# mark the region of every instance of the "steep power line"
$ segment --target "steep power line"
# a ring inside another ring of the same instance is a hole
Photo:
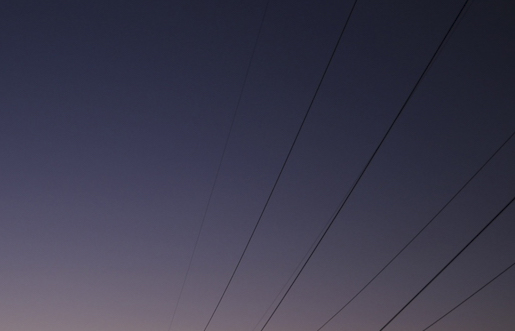
[[[183,279],[178,299],[173,311],[171,320],[168,329],[170,331],[176,316],[176,313],[180,303],[187,279],[189,275],[192,263],[196,253],[199,241],[204,225],[208,211],[210,207],[214,191],[218,181],[220,171],[230,139],[237,114],[240,108],[240,105],[247,82],[249,74],[260,37],[265,18],[268,8],[269,1],[266,2],[261,19],[259,28],[254,43],[250,58],[248,63],[246,69],[242,85],[238,97],[235,109],[232,115],[229,131],[225,140],[222,152],[216,171],[214,180],[209,194],[208,201],[204,210],[201,222],[195,241],[193,251],[190,257],[185,275]]]
[[[311,252],[319,238],[322,236],[323,232],[322,232],[318,235],[317,239],[312,244],[306,252],[302,259],[300,260],[294,270],[294,271],[288,279],[284,284],[281,289],[271,303],[256,325],[252,330],[255,331],[268,314],[268,312],[272,310],[274,306],[274,303],[277,302],[281,295],[294,278],[298,271],[302,267],[303,263],[308,257],[310,252]],[[336,210],[333,214],[334,217],[334,213],[335,215],[337,211]],[[332,218],[332,217],[327,221],[329,222]]]
[[[462,16],[462,14],[470,0],[466,0],[450,26],[424,69],[395,117],[372,154],[357,177],[357,178],[349,191],[338,208],[334,216],[327,226],[323,233],[319,238],[313,249],[304,263],[275,308],[261,329],[263,331],[282,303],[287,295],[310,260],[333,224],[339,214],[347,202],[364,175],[397,121],[401,115],[425,76],[435,61],[440,52]]]
[[[301,123],[292,143],[275,181],[260,214],[257,221],[234,269],[213,312],[210,317],[204,329],[206,331],[226,293],[243,259],[264,214],[273,195],[284,170],[304,125],[320,89],[326,75],[338,48],[356,4],[358,0],[355,0],[348,15],[335,46],[333,50],[323,73],[316,88],[313,96],[306,112],[305,113]]]

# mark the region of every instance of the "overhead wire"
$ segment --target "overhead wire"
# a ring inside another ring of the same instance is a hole
[[[369,281],[334,314],[321,326],[316,330],[319,331],[323,328],[340,313],[352,302],[380,275],[416,240],[419,236],[455,199],[469,184],[487,165],[514,136],[515,134],[515,130],[494,152],[476,171],[455,193],[437,212],[404,246],[372,277]]]
[[[449,261],[445,266],[441,268],[439,272],[428,281],[408,302],[379,330],[382,331],[413,302],[433,281],[437,279],[439,275],[457,259],[477,238],[503,213],[511,204],[515,200],[515,196],[486,224],[486,225]]]
[[[210,208],[213,195],[215,188],[217,185],[220,172],[230,139],[232,134],[235,121],[238,113],[245,88],[246,87],[250,71],[262,31],[270,0],[268,0],[265,5],[258,30],[247,66],[245,72],[242,84],[231,120],[227,136],[226,137],[221,155],[215,174],[215,178],[211,187],[206,206],[204,210],[201,222],[195,241],[193,250],[189,260],[186,272],[184,277],[182,283],[177,301],[173,311],[171,320],[168,329],[170,331],[172,328],[176,315],[185,287],[198,246],[209,208]]]
[[[273,309],[271,308],[273,307],[275,302],[277,302],[279,298],[284,291],[290,283],[292,281],[305,260],[309,255],[309,254],[314,247],[319,238],[322,234],[322,231],[317,237],[317,238],[312,244],[306,252],[302,259],[299,261],[294,270],[294,271],[278,292],[274,299],[273,299],[271,304],[269,306],[265,311],[265,312],[252,330],[253,331],[255,331],[268,314],[268,312]],[[332,214],[334,215],[337,211],[336,211]],[[330,221],[332,217],[328,220],[328,222]]]
[[[277,305],[274,309],[261,329],[263,331],[277,311],[304,269],[312,257],[338,216],[366,172],[378,152],[401,115],[425,76],[429,70],[457,24],[461,17],[470,0],[466,0],[431,57],[403,104],[372,154],[357,177],[357,178],[349,191],[339,206],[335,215],[331,220],[325,229],[307,258],[304,262],[298,273],[290,284]],[[355,1],[353,8],[353,10],[356,3]]]
[[[496,280],[501,276],[508,271],[514,266],[515,266],[515,262],[514,262],[482,286],[466,298],[456,305],[451,309],[428,326],[421,331],[426,331],[439,322],[458,308],[463,304],[480,292]]]
[[[263,216],[274,193],[278,183],[286,166],[302,130],[323,82],[334,57],[337,49],[343,36],[351,16],[358,0],[354,0],[353,4],[334,48],[330,56],[327,64],[320,79],[306,112],[305,113],[291,145],[288,151],[284,161],[269,194],[261,211],[257,221],[244,248],[236,265],[224,289],[220,298],[215,307],[215,308],[203,330],[206,331],[217,311],[242,261],[254,236]]]

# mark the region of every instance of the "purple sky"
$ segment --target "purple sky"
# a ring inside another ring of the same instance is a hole
[[[353,1],[270,1],[238,108],[237,104],[267,1],[52,1],[0,1],[0,331],[203,331],[252,232],[309,105],[351,7]],[[404,246],[515,131],[515,2],[507,0],[473,1],[323,241],[265,329],[269,331],[316,331],[378,272]],[[286,284],[351,187],[391,123],[464,2],[452,0],[397,1],[359,0],[349,24],[273,195],[231,284],[207,331],[260,331]],[[322,330],[377,331],[417,292],[515,195],[515,139],[510,140],[478,175],[392,265]],[[422,330],[515,261],[515,206],[511,206],[385,330]],[[515,270],[510,270],[430,330],[509,331],[515,330]],[[184,289],[179,297],[235,111],[236,116]]]

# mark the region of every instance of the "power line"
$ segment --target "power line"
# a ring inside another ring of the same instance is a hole
[[[483,169],[499,152],[512,138],[515,134],[515,130],[494,152],[479,168],[461,187],[425,225],[409,240],[400,251],[375,274],[354,296],[350,299],[319,328],[316,330],[319,331],[323,328],[340,313],[355,299],[386,269],[409,247],[412,243],[452,202],[469,184]]]
[[[380,331],[384,330],[396,317],[416,299],[435,279],[455,260],[491,225],[511,204],[515,199],[515,195],[496,215],[496,216],[491,219],[471,240],[450,260],[433,278],[407,302],[384,326],[380,330]]]
[[[428,326],[421,331],[426,331],[455,310],[463,304],[481,291],[510,269],[514,266],[515,266],[515,263],[512,263],[512,264],[502,271],[489,281],[462,301],[439,318]]]
[[[401,115],[425,76],[434,62],[460,18],[469,1],[470,0],[466,0],[463,6],[457,15],[424,69],[400,109],[369,159],[358,176],[356,180],[338,208],[336,213],[327,226],[320,237],[301,268],[275,308],[260,331],[263,331],[280,306],[291,289],[319,246],[333,224],[339,214],[344,207],[365,173],[394,126],[400,116]],[[356,3],[355,1],[352,10]]]
[[[306,252],[302,259],[299,262],[295,268],[293,273],[292,274],[285,283],[272,301],[272,302],[266,310],[258,322],[252,330],[256,330],[261,323],[265,318],[265,317],[272,308],[274,304],[279,298],[283,292],[294,278],[297,273],[297,272],[301,267],[309,255],[309,254],[316,244],[316,243],[323,233],[323,232],[324,231],[320,232],[317,238],[312,244]],[[337,211],[336,211],[332,214],[335,215]],[[327,221],[329,222],[332,218],[332,217]]]
[[[296,143],[312,107],[320,89],[323,81],[331,64],[349,21],[356,4],[358,0],[355,0],[352,6],[348,16],[326,66],[305,114],[288,152],[270,192],[255,225],[238,261],[220,298],[204,329],[206,331],[225,295],[238,269],[259,225],[261,220],[275,190]]]
[[[255,39],[250,58],[246,68],[242,86],[239,93],[235,109],[232,115],[229,131],[225,140],[222,152],[216,171],[214,180],[209,194],[208,201],[204,210],[201,222],[195,241],[193,251],[189,260],[185,276],[184,276],[178,299],[173,311],[171,321],[169,325],[168,331],[171,330],[182,295],[185,287],[186,281],[189,275],[192,263],[197,250],[198,244],[204,225],[209,207],[210,207],[214,191],[217,184],[221,168],[228,146],[237,114],[239,110],[244,90],[245,90],[251,67],[260,37],[268,7],[270,1],[268,0],[265,5],[257,35]]]

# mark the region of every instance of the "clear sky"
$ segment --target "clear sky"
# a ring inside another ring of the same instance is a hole
[[[0,331],[204,331],[211,316],[257,222],[320,81],[352,5],[352,1],[270,0],[263,20],[266,0],[96,1],[61,0],[57,1],[3,0],[0,5]],[[435,215],[515,130],[515,2],[508,0],[475,0],[470,4],[337,218],[264,330],[271,331],[317,331],[385,265]],[[260,331],[295,272],[353,184],[390,126],[463,4],[462,0],[359,0],[276,187],[236,273],[206,330],[213,331]],[[378,331],[515,196],[515,137],[507,143],[433,222],[388,268],[322,330]],[[515,261],[515,206],[510,206],[417,298],[385,329],[407,331],[424,329]],[[430,329],[437,331],[515,330],[515,271],[514,267]]]

